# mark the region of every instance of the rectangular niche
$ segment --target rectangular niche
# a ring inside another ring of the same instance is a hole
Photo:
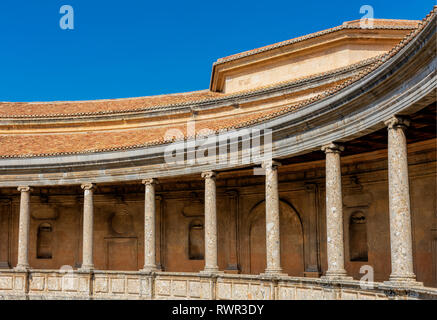
[[[135,271],[139,270],[138,261],[138,241],[136,237],[122,237],[118,238],[105,238],[106,258],[105,256],[106,266],[106,270],[131,271]]]

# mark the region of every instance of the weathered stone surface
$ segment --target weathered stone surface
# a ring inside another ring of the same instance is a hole
[[[171,280],[156,280],[155,285],[155,289],[157,294],[160,295],[169,296],[170,294],[171,284]]]
[[[93,188],[94,190],[95,185],[91,183],[86,183],[81,186],[84,191],[83,217],[83,249],[82,270],[91,270],[94,268],[93,257],[93,252],[94,218]]]
[[[45,286],[45,278],[40,276],[33,276],[30,282],[30,290],[35,290],[39,291],[44,290]]]
[[[111,292],[116,293],[124,293],[125,291],[125,279],[123,278],[113,278],[111,281]]]
[[[31,275],[27,280],[30,290],[28,294],[21,292],[15,287],[11,287],[15,273],[11,273],[7,281],[5,276],[0,277],[0,299],[20,299],[28,297],[30,299],[93,299],[183,299],[187,298],[196,299],[225,299],[264,300],[278,299],[291,300],[298,299],[302,300],[325,299],[329,300],[340,299],[344,300],[357,299],[437,299],[437,289],[414,287],[405,287],[401,290],[395,286],[391,287],[386,284],[376,283],[373,289],[363,289],[359,281],[341,280],[332,280],[328,282],[322,282],[317,279],[281,277],[280,281],[265,279],[261,280],[259,276],[237,275],[220,274],[217,280],[214,275],[196,274],[184,274],[178,275],[162,272],[158,275],[146,276],[141,272],[117,273],[107,273],[99,271],[94,279],[92,285],[94,292],[87,292],[82,286],[89,287],[88,278],[82,273],[74,273],[66,276],[56,272],[44,273],[30,271]],[[150,281],[155,282],[154,296],[148,288]],[[62,288],[54,282],[63,279]],[[50,278],[53,284],[48,284]],[[18,273],[16,277],[22,277]],[[216,285],[212,284],[217,281]]]
[[[127,282],[127,293],[132,294],[138,294],[140,291],[140,280],[138,279],[129,279],[128,277]]]
[[[218,262],[217,254],[218,256],[217,237],[217,215],[216,192],[216,176],[215,172],[203,172],[201,177],[205,179],[205,265],[204,272],[218,272]]]
[[[326,153],[326,215],[327,237],[327,247],[328,269],[326,272],[326,277],[333,278],[341,278],[346,276],[346,272],[344,268],[344,248],[343,225],[343,212],[342,189],[341,174],[340,157],[340,153],[345,148],[336,144],[332,143],[321,148]]]
[[[189,281],[189,293],[188,291],[189,297],[194,298],[200,298],[201,294],[200,289],[201,291],[201,286],[199,282],[191,281]]]
[[[187,283],[186,281],[174,280],[171,285],[172,285],[172,293],[171,291],[172,296],[177,297],[186,297],[187,295]]]
[[[13,277],[11,276],[0,276],[0,290],[12,290],[13,288]]]
[[[148,272],[157,270],[156,259],[156,237],[155,233],[156,223],[155,194],[155,184],[158,182],[154,179],[147,179],[142,181],[145,186],[145,199],[144,222],[144,255],[145,259],[144,266],[143,270]]]
[[[109,279],[108,278],[99,276],[100,277],[96,277],[95,282],[95,292],[100,293],[107,293],[108,291],[108,283]]]
[[[278,176],[277,169],[280,163],[272,161],[262,163],[265,170],[266,179],[265,184],[266,218],[266,246],[267,264],[265,272],[267,274],[277,274],[282,272],[281,264],[280,239],[280,222],[278,180]]]
[[[390,277],[390,281],[395,282],[415,282],[416,278],[413,268],[413,258],[412,239],[411,224],[410,201],[407,150],[405,131],[410,122],[407,118],[399,117],[394,117],[386,122],[388,129],[388,159],[389,193],[390,225],[391,253],[392,271]]]
[[[21,192],[20,203],[20,207],[19,228],[18,251],[18,260],[16,268],[18,270],[25,270],[29,268],[28,256],[29,246],[29,239],[30,217],[30,194],[31,188],[27,186],[20,186],[17,190]]]

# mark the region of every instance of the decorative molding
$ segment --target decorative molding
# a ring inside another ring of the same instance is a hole
[[[81,183],[81,188],[84,190],[95,190],[96,186],[95,184],[91,183],[83,183],[82,185]]]
[[[326,153],[340,153],[344,151],[344,146],[341,145],[336,143],[330,142],[332,143],[330,143],[326,145],[322,146],[321,150]]]
[[[201,177],[204,179],[215,179],[217,175],[215,171],[206,171],[201,173]]]
[[[157,179],[153,178],[147,178],[149,179],[144,179],[142,180],[142,184],[146,185],[159,184],[159,181]]]
[[[262,167],[262,168],[266,169],[270,168],[275,169],[280,166],[281,166],[281,163],[277,161],[273,160],[266,160],[268,161],[263,161],[261,165]]]
[[[21,186],[17,187],[17,190],[21,192],[31,192],[33,189],[31,187],[27,186]]]
[[[400,128],[405,130],[406,128],[410,126],[411,122],[411,121],[408,117],[395,115],[395,116],[384,122],[388,129],[395,129]]]

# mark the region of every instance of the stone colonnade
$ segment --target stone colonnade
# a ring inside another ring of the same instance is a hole
[[[407,154],[407,146],[405,131],[409,123],[408,119],[396,116],[386,122],[388,130],[388,164],[391,256],[392,270],[389,283],[395,283],[399,285],[418,285],[413,269],[412,239]],[[331,143],[322,147],[326,155],[326,206],[327,250],[328,268],[325,279],[349,279],[344,268],[344,250],[341,175],[340,153],[344,150],[340,144]],[[266,190],[266,266],[265,275],[278,275],[282,273],[280,254],[280,235],[278,177],[278,169],[279,163],[275,161],[267,161],[263,163],[266,180],[265,184]],[[214,273],[219,272],[217,255],[217,215],[216,192],[216,173],[211,171],[201,173],[205,183],[205,262],[204,273]],[[155,189],[156,179],[147,179],[142,181],[145,186],[145,218],[144,231],[145,243],[144,247],[145,258],[143,271],[150,272],[158,270],[156,262],[155,245]],[[93,194],[94,184],[86,183],[81,185],[84,191],[83,226],[83,255],[82,270],[89,271],[93,269]],[[28,256],[28,248],[30,213],[30,194],[31,190],[29,186],[21,186],[17,188],[21,192],[20,211],[18,261],[16,269],[21,271],[29,269]]]

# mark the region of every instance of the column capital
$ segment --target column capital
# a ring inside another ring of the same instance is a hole
[[[95,184],[91,183],[83,183],[82,185],[81,183],[81,188],[84,190],[91,190],[95,189]]]
[[[272,168],[276,168],[282,165],[281,164],[281,163],[277,161],[273,160],[266,160],[268,161],[263,161],[261,165],[263,169]]]
[[[336,143],[330,142],[332,143],[330,143],[326,145],[322,146],[321,150],[326,153],[339,153],[343,151],[344,151],[344,146],[341,145]]]
[[[28,192],[32,191],[32,188],[29,186],[18,186],[17,189],[18,191],[23,192]]]
[[[214,171],[206,171],[201,173],[201,177],[204,179],[215,179],[216,177],[216,172]]]
[[[387,129],[399,129],[397,128],[405,129],[410,125],[411,121],[408,117],[404,116],[394,116],[383,123],[389,128]]]
[[[142,184],[146,185],[159,184],[159,181],[157,179],[153,178],[147,178],[149,179],[144,179],[142,180]]]

